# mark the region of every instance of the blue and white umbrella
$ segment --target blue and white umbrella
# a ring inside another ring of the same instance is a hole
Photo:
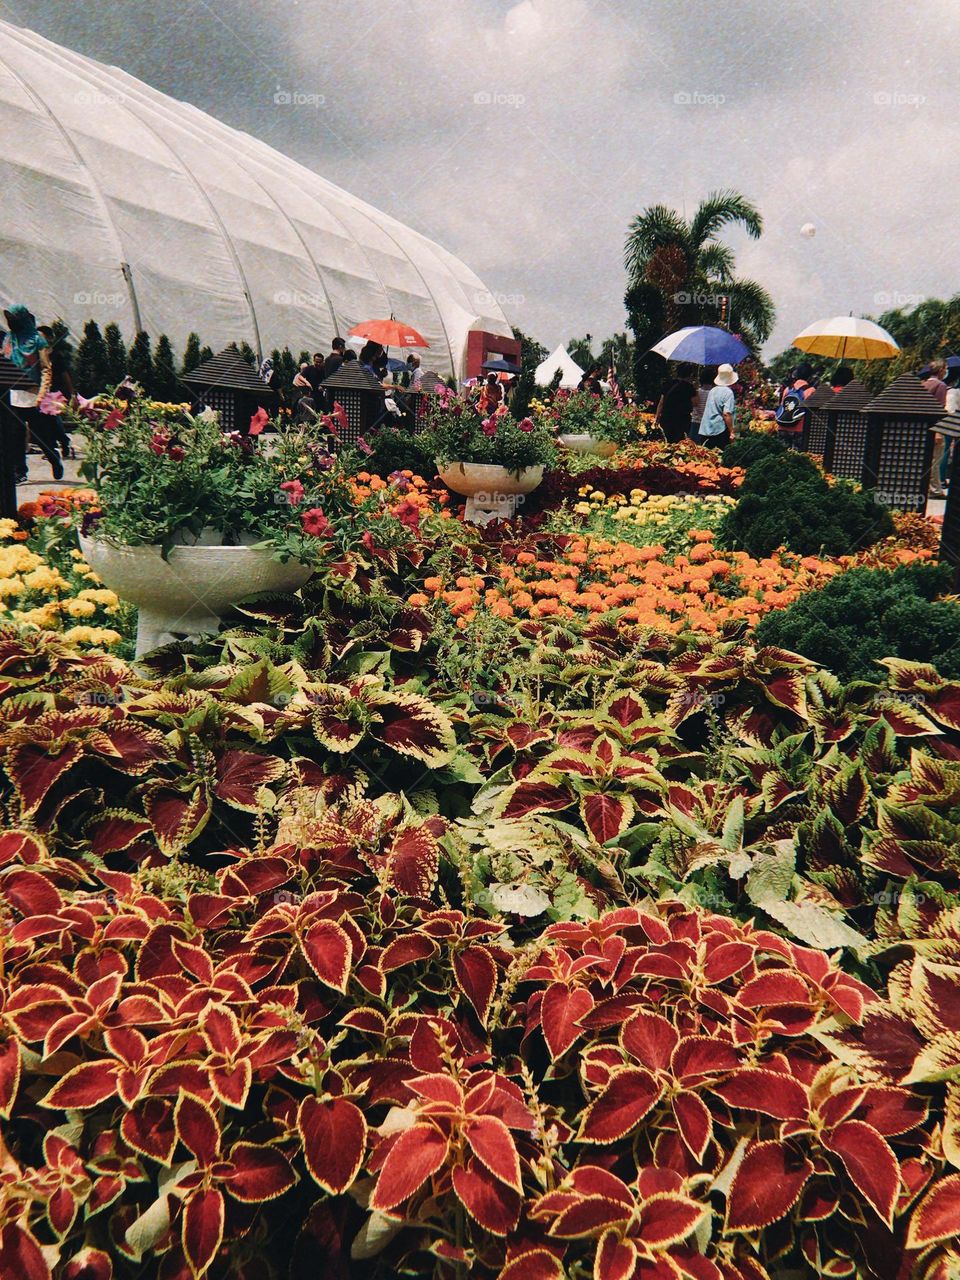
[[[738,338],[723,328],[712,326],[688,326],[672,333],[653,346],[650,350],[668,360],[701,365],[737,364],[751,354],[749,348]]]

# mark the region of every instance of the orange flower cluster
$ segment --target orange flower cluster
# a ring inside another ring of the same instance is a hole
[[[792,604],[802,593],[821,586],[827,579],[865,560],[861,557],[826,558],[797,556],[784,550],[759,560],[743,552],[717,551],[710,530],[693,531],[689,551],[669,561],[662,545],[641,547],[585,537],[573,537],[560,560],[541,559],[527,550],[501,565],[499,579],[464,574],[450,584],[437,576],[425,578],[422,591],[410,597],[411,605],[421,607],[434,599],[443,601],[463,628],[482,606],[500,618],[576,620],[616,610],[622,620],[670,633],[691,630],[713,635],[731,624],[756,624],[765,613]],[[872,556],[872,563],[904,563],[930,554],[892,546]]]
[[[20,505],[17,513],[22,521],[34,520],[38,517],[48,517],[99,509],[99,498],[94,490],[76,487],[66,487],[62,489],[42,491],[35,500],[29,501]]]
[[[387,480],[363,470],[350,478],[349,484],[355,503],[359,505],[376,496],[382,505],[380,510],[395,513],[395,509],[402,506],[406,510],[416,508],[424,512],[435,510],[447,518],[451,513],[446,509],[450,500],[450,493],[442,486],[432,484],[410,470],[404,470]],[[367,514],[375,515],[380,513],[375,508]]]

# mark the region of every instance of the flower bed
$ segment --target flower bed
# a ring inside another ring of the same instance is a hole
[[[740,478],[681,449],[683,492],[619,489],[638,469],[614,464],[571,479],[572,505],[507,527],[462,525],[445,490],[412,472],[335,474],[316,577],[298,593],[241,604],[239,624],[218,637],[168,646],[134,667],[25,622],[0,627],[0,905],[3,927],[0,1111],[5,1118],[0,1274],[39,1280],[205,1280],[426,1275],[512,1280],[645,1276],[655,1280],[778,1280],[789,1275],[947,1279],[960,1264],[956,1018],[960,813],[960,686],[923,663],[892,661],[847,686],[800,655],[748,643],[755,620],[857,564],[888,567],[932,557],[934,533],[913,516],[863,554],[835,559],[716,551],[712,527]],[[28,512],[30,532],[3,527],[13,578],[56,573],[57,619],[94,599],[66,540],[90,503],[55,495]],[[659,445],[638,470],[667,469]]]

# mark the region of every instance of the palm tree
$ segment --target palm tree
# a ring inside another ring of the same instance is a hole
[[[734,252],[717,237],[730,224],[741,225],[752,239],[761,236],[762,218],[755,206],[737,191],[723,190],[709,194],[689,220],[665,205],[650,206],[631,221],[625,247],[625,263],[628,275],[627,305],[639,348],[658,326],[661,331],[653,340],[683,325],[723,322],[742,335],[753,347],[765,341],[774,327],[775,309],[770,295],[758,282],[734,277]]]

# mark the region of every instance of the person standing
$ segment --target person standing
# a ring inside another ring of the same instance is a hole
[[[409,373],[409,387],[411,391],[419,391],[423,382],[424,372],[421,367],[421,360],[418,354],[411,353],[407,359],[407,366]]]
[[[69,356],[66,350],[64,341],[58,342],[53,328],[46,325],[38,325],[38,332],[46,339],[50,353],[52,370],[51,391],[60,393],[67,402],[74,401],[76,394],[76,390],[72,381]],[[45,415],[49,417],[48,428],[52,443],[58,447],[64,459],[75,456],[70,439],[59,414]],[[62,336],[65,340],[68,335],[65,330]]]
[[[661,428],[668,442],[677,443],[689,434],[692,412],[692,406],[696,393],[692,380],[694,369],[691,364],[683,363],[678,366],[675,377],[666,386],[660,398],[655,414],[655,425]]]
[[[945,470],[944,463],[947,456],[945,437],[939,433],[934,433],[934,452],[931,467],[931,476],[930,495],[941,498],[946,496],[944,481]],[[926,371],[927,375],[922,382],[923,387],[935,398],[946,414],[947,390],[945,379],[947,371],[945,361],[937,359],[930,362]]]
[[[736,401],[732,388],[738,382],[738,374],[729,363],[719,365],[713,386],[708,395],[701,422],[699,442],[712,448],[722,448],[735,438],[735,423]]]
[[[945,379],[946,385],[945,410],[947,414],[960,415],[960,368],[948,368]],[[948,486],[951,462],[956,443],[954,439],[947,437],[939,471],[940,486],[945,492]]]
[[[337,372],[343,363],[346,349],[345,339],[336,336],[332,341],[330,354],[322,361],[321,383]]]
[[[707,400],[716,372],[714,367],[707,366],[702,368],[699,375],[698,384],[691,406],[690,426],[688,433],[689,439],[695,442],[699,442],[699,432]]]
[[[11,406],[23,426],[22,440],[17,441],[15,447],[18,483],[27,480],[26,442],[28,431],[50,464],[54,481],[63,478],[63,467],[59,456],[48,438],[47,426],[37,406],[52,387],[53,369],[48,342],[38,331],[35,318],[26,306],[17,304],[4,311],[8,331],[3,339],[2,352],[25,376],[30,385],[22,389],[11,389],[10,394]]]

